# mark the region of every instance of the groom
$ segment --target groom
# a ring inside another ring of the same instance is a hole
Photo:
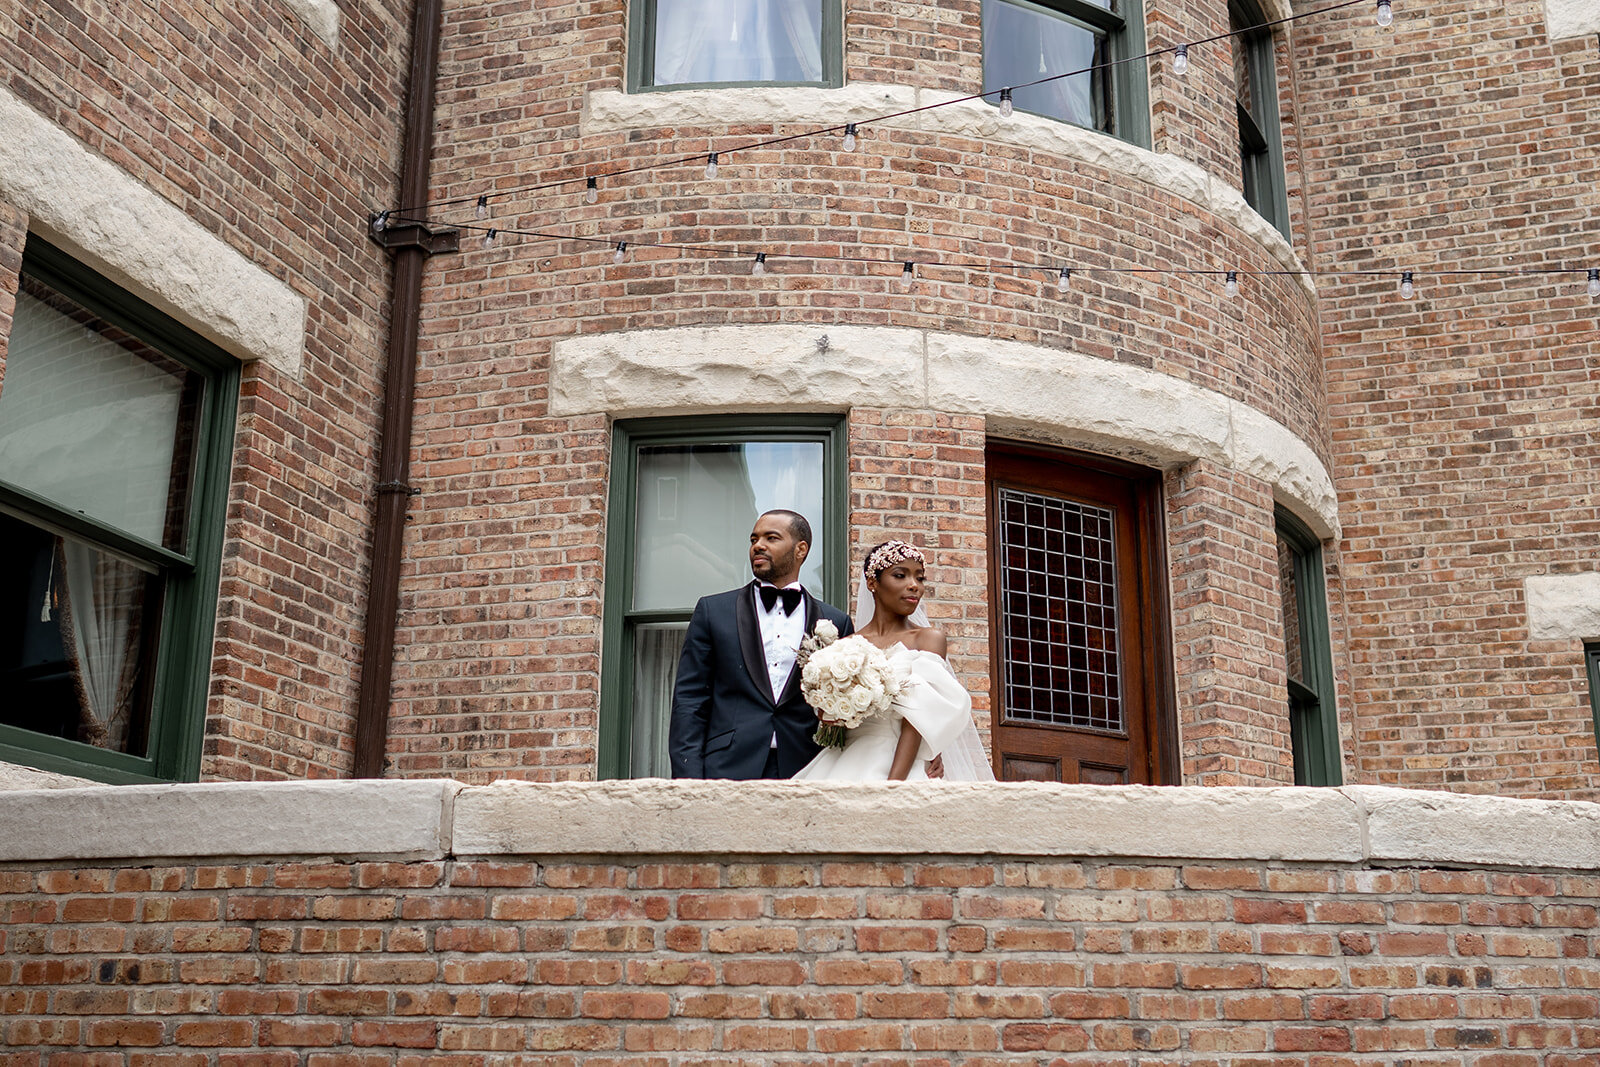
[[[848,615],[818,600],[797,581],[801,567],[808,554],[813,534],[806,519],[794,511],[776,510],[759,516],[750,536],[750,565],[756,581],[737,589],[699,599],[689,624],[674,687],[668,741],[673,778],[789,778],[820,751],[811,738],[818,725],[814,711],[801,697],[799,671],[793,669],[801,638],[812,632],[819,619],[829,619],[844,637],[854,630]]]

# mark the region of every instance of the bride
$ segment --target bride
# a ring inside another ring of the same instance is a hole
[[[926,585],[926,561],[922,552],[905,541],[891,540],[872,549],[865,559],[857,600],[855,633],[887,653],[892,664],[909,672],[910,681],[887,715],[871,717],[850,732],[844,748],[826,748],[794,776],[796,780],[842,780],[851,781],[926,780],[929,761],[942,761],[944,780],[991,780],[995,779],[972,721],[970,697],[955,677],[945,658],[948,643],[943,631],[931,626],[920,602]]]

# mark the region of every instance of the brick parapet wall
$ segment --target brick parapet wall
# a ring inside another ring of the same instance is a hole
[[[10,1063],[604,1064],[1001,1063],[1376,1065],[1573,1065],[1592,1062],[1600,1043],[1596,957],[1600,817],[1593,806],[1383,791],[900,786],[812,788],[773,784],[461,787],[424,782],[72,791],[0,795],[0,813],[27,830],[0,845],[0,1030]],[[676,826],[677,851],[661,851],[663,830]],[[145,846],[145,858],[110,858]]]
[[[1395,26],[1376,47],[1332,20],[1306,19],[1295,30],[1303,156],[1319,268],[1418,270],[1418,298],[1397,300],[1394,276],[1329,278],[1321,286],[1335,464],[1346,538],[1340,555],[1349,646],[1357,762],[1351,773],[1363,781],[1479,792],[1594,797],[1597,755],[1580,639],[1541,641],[1530,638],[1523,583],[1530,575],[1592,573],[1600,499],[1582,488],[1592,481],[1597,388],[1591,365],[1600,329],[1580,271],[1562,278],[1442,277],[1434,269],[1586,266],[1594,245],[1593,210],[1573,195],[1600,180],[1600,151],[1590,103],[1600,90],[1600,61],[1593,36],[1550,41],[1544,3],[1449,0],[1420,9],[1397,5]]]

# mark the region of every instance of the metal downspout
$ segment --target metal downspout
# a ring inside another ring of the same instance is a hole
[[[391,227],[391,231],[412,231],[411,240],[375,239],[394,250],[390,332],[386,365],[370,573],[354,740],[354,777],[382,777],[384,769],[406,507],[412,492],[408,484],[412,416],[424,262],[432,251],[455,250],[436,246],[425,227]],[[416,0],[398,203],[404,206],[422,205],[428,201],[442,0]]]

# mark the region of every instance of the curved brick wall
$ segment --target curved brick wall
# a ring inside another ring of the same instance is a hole
[[[1261,1062],[1291,1067],[1471,1063],[1563,1067],[1592,1062],[1600,1045],[1600,998],[1595,992],[1600,816],[1593,804],[1501,800],[1384,789],[1279,790],[620,783],[463,789],[450,782],[142,788],[0,795],[0,820],[23,831],[0,842],[0,1038],[21,1063],[93,1057],[93,1062],[470,1064],[923,1062],[980,1064]]]
[[[1052,277],[922,267],[913,293],[898,288],[899,262],[934,257],[1129,269],[1284,270],[1299,265],[1295,249],[1245,206],[1238,193],[1231,92],[1214,66],[1175,86],[1153,69],[1154,152],[1020,113],[1003,125],[987,105],[966,104],[866,128],[851,154],[832,136],[728,155],[735,145],[981,89],[980,4],[845,3],[846,88],[839,90],[734,89],[622,95],[625,5],[552,2],[486,17],[475,7],[446,11],[434,194],[447,199],[710,151],[724,152],[718,178],[705,180],[702,162],[602,182],[599,203],[585,205],[581,188],[496,197],[481,224],[468,203],[437,212],[438,220],[631,241],[627,262],[614,266],[609,248],[506,237],[487,251],[469,233],[460,256],[431,262],[418,389],[413,517],[403,591],[391,753],[396,774],[587,779],[595,769],[610,419],[642,411],[560,399],[553,363],[559,346],[664,331],[660,349],[687,353],[651,394],[648,415],[795,408],[849,413],[852,546],[898,531],[936,547],[937,619],[951,633],[955,666],[986,712],[988,639],[983,444],[996,436],[1086,447],[1169,470],[1167,518],[1185,781],[1221,784],[1291,781],[1272,525],[1273,499],[1297,500],[1270,470],[1172,442],[1187,414],[1176,400],[1141,439],[1084,438],[1042,415],[875,388],[715,401],[676,381],[710,382],[742,352],[696,330],[742,327],[914,331],[949,349],[972,337],[988,364],[1003,359],[997,344],[1025,346],[1041,380],[1053,371],[1049,353],[1152,374],[1285,436],[1267,455],[1303,453],[1327,482],[1314,288],[1295,278],[1244,278],[1242,297],[1229,301],[1215,276],[1080,273],[1063,299]],[[1226,29],[1226,3],[1147,6],[1151,47]],[[710,260],[636,247],[639,240],[738,245],[768,251],[770,274],[751,277],[748,259]],[[784,259],[785,252],[886,258],[879,266]],[[1331,494],[1304,509],[1330,535],[1339,525]],[[1111,411],[1136,404],[1132,390],[1092,401]],[[1021,376],[999,389],[1035,395]],[[1064,405],[1090,404],[1065,386]]]

